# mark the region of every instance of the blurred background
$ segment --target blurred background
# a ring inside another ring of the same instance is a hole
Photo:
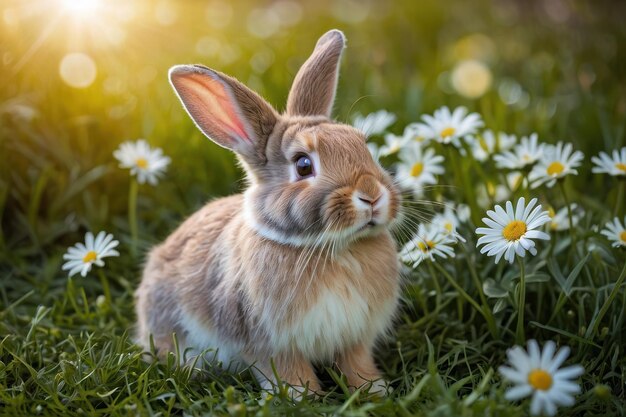
[[[625,2],[473,0],[425,1],[319,0],[315,1],[189,0],[0,0],[0,273],[40,287],[64,275],[59,269],[66,247],[81,239],[86,230],[111,232],[122,241],[121,252],[128,241],[127,203],[129,182],[128,170],[119,169],[112,153],[122,141],[144,138],[173,159],[166,176],[156,187],[141,186],[139,201],[140,236],[144,250],[170,233],[178,222],[211,198],[239,191],[241,175],[231,154],[208,141],[195,129],[167,82],[167,68],[180,63],[201,63],[237,77],[282,111],[293,76],[312,49],[318,37],[332,27],[344,30],[349,44],[343,59],[334,116],[349,123],[355,115],[386,108],[399,116],[391,130],[401,134],[404,125],[441,106],[465,106],[482,114],[488,128],[524,135],[537,130],[541,140],[553,143],[560,139],[573,142],[587,157],[623,145],[626,108],[626,47]],[[579,190],[602,190],[608,184],[587,169],[574,179]],[[131,282],[136,278],[139,260],[111,261]],[[26,290],[2,284],[3,303]]]

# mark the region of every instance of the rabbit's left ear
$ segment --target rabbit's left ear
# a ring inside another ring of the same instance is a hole
[[[289,94],[287,106],[287,114],[294,116],[310,116],[319,115],[329,117],[332,109],[337,85],[339,62],[343,50],[345,46],[345,37],[341,31],[334,29],[323,35],[318,41],[312,54],[300,69],[296,76]]]
[[[277,113],[264,99],[233,78],[200,65],[181,65],[171,68],[169,74],[171,83],[186,110],[202,132],[214,142],[239,154],[249,163],[255,165],[262,165],[266,162],[265,147],[268,139],[278,119]]]

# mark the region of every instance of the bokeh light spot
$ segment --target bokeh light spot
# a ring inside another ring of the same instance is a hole
[[[95,62],[89,55],[82,53],[69,53],[63,57],[60,63],[59,70],[60,75],[63,81],[70,86],[76,88],[85,88],[91,85],[94,81],[96,77],[97,71]]]
[[[211,27],[219,29],[227,27],[231,23],[234,13],[232,5],[227,2],[221,1],[213,1],[207,6],[206,13],[206,19]]]
[[[302,6],[295,1],[287,0],[278,0],[272,4],[272,8],[279,17],[282,25],[288,27],[293,26],[300,22],[303,14]]]
[[[453,70],[451,76],[451,82],[453,87],[459,94],[468,98],[477,98],[483,95],[490,88],[492,81],[492,74],[488,67],[480,61],[472,60],[467,60],[459,63]]]
[[[452,58],[460,60],[478,60],[486,62],[491,62],[497,57],[497,49],[495,43],[486,35],[479,33],[468,35],[460,39],[453,45],[452,52]]]
[[[274,54],[271,50],[266,48],[260,50],[253,55],[250,60],[250,65],[255,72],[260,73],[264,73],[273,63],[275,58]]]
[[[334,17],[340,21],[352,24],[356,24],[365,21],[369,15],[371,7],[371,1],[343,0],[338,0],[331,3],[331,12]]]
[[[163,26],[170,26],[174,24],[178,19],[179,15],[178,10],[174,2],[163,0],[156,4],[154,11],[154,15],[156,22]]]
[[[197,40],[195,46],[195,50],[198,54],[210,57],[216,56],[220,51],[221,45],[219,40],[209,36],[205,36]]]
[[[280,18],[277,13],[270,9],[257,8],[251,11],[248,16],[247,25],[248,32],[254,36],[263,39],[269,38],[274,35],[280,28]]]
[[[17,11],[13,8],[8,8],[3,11],[3,19],[4,23],[8,26],[16,26],[19,22],[19,17]]]

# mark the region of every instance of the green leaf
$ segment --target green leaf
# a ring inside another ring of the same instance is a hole
[[[483,284],[483,291],[488,297],[493,298],[502,298],[508,296],[508,291],[504,288],[501,285],[491,278],[487,278]]]
[[[493,309],[494,313],[495,314],[496,314],[504,310],[508,304],[507,299],[508,298],[500,298],[496,303]]]
[[[548,261],[547,265],[550,272],[562,288],[564,288],[566,284],[566,281],[556,261],[556,257],[552,257],[548,259]]]
[[[526,283],[547,282],[551,281],[550,280],[550,275],[549,275],[545,273],[539,273],[541,272],[537,273],[534,273],[526,275],[525,279]]]
[[[584,338],[572,333],[552,326],[542,324],[534,321],[530,321],[529,324],[543,329],[551,331],[555,333],[560,334],[578,342],[584,344],[590,345],[600,349],[602,347],[597,344],[592,342],[590,339]]]
[[[570,296],[572,287],[575,280],[578,276],[583,267],[586,263],[591,255],[591,252],[588,252],[583,259],[580,260],[577,265],[573,268],[564,284],[562,288],[566,295]]]

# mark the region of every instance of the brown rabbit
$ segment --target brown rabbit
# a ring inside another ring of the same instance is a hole
[[[263,388],[276,388],[272,360],[279,377],[301,393],[306,385],[312,392],[321,388],[311,363],[334,361],[354,388],[373,382],[372,391],[383,392],[386,386],[371,355],[375,341],[389,329],[399,298],[398,264],[395,243],[388,229],[399,215],[400,195],[389,176],[369,154],[363,134],[350,126],[329,119],[337,83],[338,65],[346,40],[341,32],[333,29],[320,38],[313,53],[298,72],[289,95],[286,112],[280,115],[261,97],[231,77],[199,65],[174,66],[170,71],[170,80],[184,107],[203,133],[218,144],[235,152],[247,174],[248,186],[244,193],[213,201],[187,219],[164,243],[151,250],[137,294],[138,340],[145,349],[149,349],[151,336],[160,357],[173,349],[173,332],[177,336],[180,352],[190,347],[197,354],[209,348],[217,348],[217,359],[227,365],[232,361],[252,365]]]

